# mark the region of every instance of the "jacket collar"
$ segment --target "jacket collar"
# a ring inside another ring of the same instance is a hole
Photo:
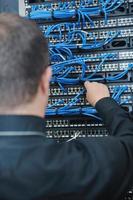
[[[19,132],[19,131],[23,132],[21,131],[38,132],[45,132],[45,122],[44,118],[39,117],[35,116],[21,115],[0,115],[0,131],[15,131]]]

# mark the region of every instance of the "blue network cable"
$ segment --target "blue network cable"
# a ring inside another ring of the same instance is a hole
[[[107,54],[99,55],[97,58],[102,60],[99,65],[98,64],[94,72],[90,74],[90,75],[86,77],[86,70],[90,69],[89,68],[89,65],[86,65],[86,62],[90,61],[90,59],[89,57],[77,58],[70,60],[66,60],[56,64],[52,65],[52,72],[53,76],[51,80],[52,83],[57,83],[64,92],[67,90],[62,86],[67,84],[71,85],[72,84],[77,84],[81,82],[83,82],[89,79],[89,80],[93,78],[94,78],[95,74],[101,69],[102,69],[102,66],[107,59],[113,59],[117,57],[117,54],[113,53],[109,53]],[[80,64],[81,68],[81,72],[80,76],[76,78],[72,78],[71,75],[76,69],[75,67],[78,65],[79,66]],[[91,59],[94,60],[93,56]]]
[[[82,57],[78,58],[77,58],[70,60],[63,61],[63,62],[52,65],[52,73],[54,77],[56,75],[57,77],[59,73],[61,74],[63,70],[64,70],[70,66],[72,65],[73,66],[77,64],[82,66],[82,70],[84,71],[87,66],[85,66],[85,63],[89,61],[90,59],[89,57],[85,57],[81,58]],[[102,65],[104,60],[109,59],[111,58],[112,59],[116,57],[116,54],[115,53],[111,54],[113,53],[107,53],[109,54],[104,54],[102,57],[102,55],[97,58],[102,59]],[[84,73],[85,72],[81,73],[84,74]],[[81,77],[84,78],[84,76]],[[102,66],[98,67],[99,68]]]
[[[64,63],[66,59],[69,62],[71,60],[82,58],[80,59],[84,60],[82,59],[87,59],[88,61],[92,61],[100,59],[104,59],[104,57],[108,55],[108,59],[114,59],[118,58],[118,53],[104,53],[100,55],[96,54],[98,55],[96,57],[90,56],[92,57],[85,57],[85,55],[81,55],[77,54],[77,55],[75,54],[74,56],[74,54],[69,48],[63,47],[64,48],[59,49],[61,48],[50,48],[50,56],[51,62],[52,64],[57,63],[63,62]],[[66,49],[66,53],[65,51],[64,49]],[[59,54],[57,52],[58,50]]]
[[[124,91],[125,91],[129,88],[126,86],[117,86],[114,88],[114,92],[112,96],[112,97],[116,102],[120,104],[121,99],[120,98]]]
[[[65,23],[61,23],[54,25],[49,26],[47,29],[44,33],[45,37],[49,38],[50,41],[51,39],[56,41],[56,45],[51,42],[49,44],[50,48],[54,48],[58,49],[66,47],[68,49],[80,48],[85,49],[93,49],[100,48],[105,45],[113,41],[113,39],[122,34],[121,31],[117,31],[115,32],[109,31],[106,37],[107,38],[103,40],[99,40],[90,32],[85,31],[81,30],[77,30],[76,25],[75,23],[63,22]],[[77,38],[80,41],[81,42],[77,44]],[[88,42],[88,39],[92,40],[92,42]],[[64,32],[65,30],[65,34]]]
[[[62,62],[52,65],[53,76],[54,75],[55,75],[62,71],[63,70],[69,65],[81,64],[81,65],[91,60],[90,59],[89,57],[76,57],[76,58],[68,60],[66,60]],[[90,58],[92,59],[92,60],[97,58],[100,59],[104,60],[106,59],[110,59],[110,58],[112,59],[117,58],[117,54],[115,53],[105,53],[102,55],[100,55],[95,58],[95,57]]]
[[[86,77],[85,76],[85,71],[87,68],[86,63],[85,65],[85,60],[76,60],[69,62],[65,62],[61,64],[55,64],[53,67],[53,76],[51,80],[52,83],[57,83],[62,85],[63,84],[72,85],[78,84],[87,80],[92,81],[114,81],[119,80],[125,76],[129,71],[133,69],[133,64],[129,64],[127,69],[126,69],[118,74],[113,76],[109,76],[105,77],[95,78],[95,76],[99,69],[101,69],[102,66],[105,61],[106,59],[107,61],[108,56],[106,56],[99,65],[98,65],[93,73]],[[75,78],[67,77],[71,72],[75,70],[74,67],[68,67],[74,64],[78,64],[82,66],[82,73],[80,77]],[[66,69],[66,65],[68,68],[67,73],[65,71],[65,75],[61,73],[62,71],[62,70]],[[58,75],[59,73],[60,71],[60,75]]]
[[[43,10],[38,10],[34,11],[31,11],[30,15],[30,19],[36,20],[39,19],[43,19],[47,20],[55,18],[56,19],[64,19],[62,18],[66,19],[74,17],[76,15],[76,11],[74,10],[55,10],[51,11]]]
[[[107,1],[101,0],[99,6],[91,7],[84,7],[82,1],[80,6],[77,10],[75,9],[69,9],[69,4],[64,3],[64,5],[61,10],[59,7],[57,10],[43,10],[36,7],[38,6],[32,6],[31,8],[31,12],[29,17],[32,19],[45,19],[47,20],[55,18],[56,19],[67,19],[75,17],[78,15],[78,17],[83,19],[84,22],[85,18],[86,18],[92,23],[90,16],[94,16],[99,15],[102,13],[104,13],[105,17],[105,22],[107,19],[107,15],[111,12],[115,10],[123,4],[124,0],[110,0],[112,1],[106,0]],[[91,2],[90,0],[89,4]]]
[[[57,9],[61,10],[62,8],[62,10],[71,9],[73,7],[77,7],[77,4],[75,0],[71,0],[71,1],[64,2],[63,0],[63,2],[59,1],[61,2],[56,2],[57,6]],[[45,7],[45,9],[51,9],[51,10],[53,9],[51,5],[52,5],[51,2],[44,2],[46,3],[42,3],[38,5],[39,4],[35,4],[31,6],[32,10],[32,11],[41,10]],[[88,8],[88,5],[93,4],[93,0],[80,0],[79,8],[80,7],[85,7],[87,6]]]
[[[80,95],[83,94],[84,90],[83,90],[66,105],[64,107],[58,108],[51,108],[54,107],[58,104],[60,103],[58,102],[52,106],[50,105],[46,111],[46,116],[63,115],[77,115],[81,114],[88,115],[91,117],[93,117],[97,119],[98,119],[100,118],[95,115],[96,114],[97,114],[96,110],[92,107],[88,107],[80,108],[82,107],[72,108],[79,100]]]
[[[106,77],[106,80],[109,81],[115,81],[120,79],[126,75],[129,71],[133,69],[133,64],[128,64],[127,70],[126,68],[123,72],[111,77],[110,75],[110,77]]]
[[[118,74],[104,77],[105,76],[97,77],[99,70],[101,70],[104,63],[109,58],[113,59],[116,56],[113,54],[108,54],[100,55],[99,57],[102,61],[97,65],[94,71],[90,74],[86,76],[86,71],[88,71],[89,67],[86,63],[91,60],[88,57],[80,58],[73,55],[72,50],[78,48],[88,50],[100,48],[109,43],[113,41],[114,38],[118,36],[120,32],[113,34],[109,31],[107,38],[104,40],[97,40],[96,37],[93,37],[93,42],[88,42],[88,38],[92,37],[91,33],[86,32],[81,30],[76,30],[82,21],[84,24],[89,21],[91,26],[94,26],[93,20],[93,16],[97,16],[104,15],[104,20],[107,24],[108,17],[111,12],[114,11],[124,3],[124,0],[99,0],[99,5],[94,7],[88,7],[89,3],[90,4],[94,2],[91,0],[81,0],[78,8],[74,9],[72,8],[76,6],[76,1],[72,0],[71,2],[58,2],[58,8],[55,10],[50,8],[49,4],[44,6],[48,6],[47,10],[37,6],[38,5],[33,5],[29,17],[34,20],[43,19],[49,20],[58,19],[64,19],[77,18],[77,22],[73,23],[67,22],[54,25],[48,27],[45,33],[45,37],[51,38],[56,41],[56,44],[50,43],[50,52],[51,62],[58,62],[52,66],[53,76],[51,80],[52,83],[57,83],[64,92],[65,90],[64,85],[74,85],[78,84],[87,80],[92,81],[115,81],[119,80],[125,76],[129,71],[133,69],[133,64],[129,64],[127,68],[123,71]],[[46,112],[46,116],[63,115],[84,115],[89,116],[97,120],[101,120],[95,108],[87,106],[77,106],[77,103],[80,102],[81,95],[84,95],[85,90],[82,90],[73,98],[67,104],[62,99],[58,101],[51,105],[48,105]],[[129,88],[126,86],[116,86],[113,93],[112,97],[115,101],[121,105],[129,102],[130,98],[122,101],[121,95]],[[81,73],[76,78],[75,69],[78,64],[81,68]],[[80,44],[76,42],[75,38],[80,40]],[[68,35],[67,36],[64,41],[64,35]],[[71,76],[73,72],[74,76]]]
[[[65,104],[63,100],[59,100],[59,101],[52,105],[49,105],[46,111],[46,116],[63,115],[86,115],[94,118],[98,120],[101,120],[101,118],[99,117],[97,112],[95,108],[91,107],[83,106],[85,107],[78,107],[78,105],[75,109],[76,103],[80,102],[80,96],[84,94],[85,92],[85,90],[81,90],[68,104]],[[116,102],[120,104],[120,105],[124,103],[124,102],[121,102],[121,95],[129,88],[126,86],[117,86],[114,88],[114,92],[112,96],[112,97]],[[59,108],[55,108],[58,104],[59,106],[61,102],[62,104],[63,102],[64,106]],[[128,98],[125,102],[125,103],[129,100]]]
[[[76,30],[76,24],[72,23],[70,23],[64,22],[66,23],[55,24],[57,25],[52,25],[48,27],[44,34],[46,38],[52,38],[57,40],[57,43],[55,44],[49,43],[50,48],[55,48],[57,49],[66,47],[68,49],[73,49],[77,48],[86,49],[94,49],[99,48],[113,41],[114,37],[115,38],[122,33],[119,31],[115,32],[117,33],[109,32],[108,33],[107,37],[105,40],[101,41],[97,40],[92,34],[82,30]],[[67,32],[66,42],[62,41],[62,39],[64,36],[64,30],[68,31]],[[77,38],[80,40],[80,44],[75,43],[75,38]],[[86,40],[89,38],[93,38],[93,42],[90,42],[90,43]],[[56,35],[56,30],[59,33],[57,34]]]
[[[60,23],[53,25],[49,26],[45,32],[45,36],[47,37],[51,36],[51,33],[57,31],[59,32],[58,36],[59,34],[59,39],[63,38],[62,37],[62,31],[67,30],[65,31],[71,32],[71,30],[75,30],[76,28],[76,24],[75,23],[65,22],[64,23]]]
[[[49,50],[51,62],[53,61],[58,62],[62,62],[66,60],[66,59],[70,60],[68,59],[73,59],[74,57],[71,50],[70,49],[66,47],[62,47],[62,48],[57,49],[59,48],[50,48],[50,50]]]
[[[121,32],[117,32],[114,34],[111,33],[113,32],[109,32],[107,38],[105,40],[101,41],[96,40],[95,36],[94,39],[93,37],[94,41],[95,42],[92,42],[88,43],[87,38],[89,37],[89,33],[84,31],[79,30],[75,30],[75,31],[68,32],[68,37],[67,42],[58,42],[55,44],[51,44],[51,43],[49,44],[50,48],[59,48],[57,49],[65,47],[69,49],[74,49],[78,48],[90,50],[93,49],[100,48],[105,45],[113,41],[113,39],[117,37],[120,33]],[[75,42],[74,38],[78,37],[81,41],[79,45],[79,43],[75,43]],[[48,36],[46,33],[47,37],[51,37],[50,36],[50,35]]]

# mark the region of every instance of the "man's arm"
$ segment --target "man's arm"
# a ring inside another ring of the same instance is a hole
[[[126,112],[112,99],[110,97],[107,87],[101,84],[93,83],[86,83],[87,94],[87,98],[90,103],[95,106],[105,123],[111,134],[111,136],[100,138],[92,138],[78,139],[69,143],[62,144],[62,148],[57,149],[62,152],[60,153],[61,160],[60,173],[63,174],[63,165],[65,169],[65,173],[62,178],[60,182],[60,192],[73,195],[73,199],[74,200],[79,199],[86,200],[116,200],[120,199],[123,195],[133,183],[133,123]],[[76,199],[74,197],[77,195]]]
[[[90,103],[91,105],[95,106],[97,110],[102,118],[111,136],[116,136],[114,137],[102,138],[103,142],[104,143],[105,142],[110,146],[106,147],[112,149],[112,151],[105,158],[104,162],[109,162],[111,156],[113,156],[116,162],[114,166],[110,165],[108,167],[111,174],[110,179],[111,182],[111,176],[113,177],[116,171],[118,171],[118,174],[116,176],[116,181],[111,183],[113,186],[117,188],[116,197],[117,198],[129,187],[130,187],[131,182],[133,185],[133,130],[133,122],[129,115],[129,113],[125,111],[111,98],[108,90],[106,86],[102,84],[85,82],[85,86],[87,90],[87,99]],[[108,150],[104,149],[104,144],[102,144],[101,143],[101,148],[108,152]],[[122,181],[122,172],[124,176],[125,174],[125,177]],[[121,181],[117,186],[117,180],[121,180]],[[97,147],[97,155],[98,153],[100,157],[100,155]],[[113,199],[115,198],[113,195]],[[113,151],[112,146],[114,149]],[[116,166],[116,168],[113,167]],[[97,142],[98,144],[98,139]]]
[[[110,135],[117,136],[123,136],[125,135],[126,137],[131,134],[132,137],[133,133],[133,129],[132,131],[133,122],[129,115],[129,113],[125,111],[121,108],[120,107],[112,98],[108,97],[106,98],[104,98],[99,101],[98,102],[95,107],[102,118],[105,124],[109,131]]]
[[[116,135],[118,136],[122,136],[126,135],[126,137],[131,134],[132,136],[133,132],[132,130],[133,122],[131,118],[130,119],[129,113],[124,111],[110,96],[108,89],[105,85],[96,83],[92,83],[86,82],[85,84],[87,91],[87,99],[90,103],[91,105],[95,106],[98,112],[102,118],[105,124],[108,129],[110,134],[114,136]]]

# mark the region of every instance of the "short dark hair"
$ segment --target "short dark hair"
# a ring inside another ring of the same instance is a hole
[[[41,77],[43,73],[49,64],[49,60],[48,45],[47,40],[34,22],[22,18],[14,14],[2,13],[4,14],[0,14],[0,107],[13,107],[32,101],[33,97],[36,95]]]

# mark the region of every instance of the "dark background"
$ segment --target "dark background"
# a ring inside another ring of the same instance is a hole
[[[7,12],[18,13],[18,0],[0,0],[0,12]]]

